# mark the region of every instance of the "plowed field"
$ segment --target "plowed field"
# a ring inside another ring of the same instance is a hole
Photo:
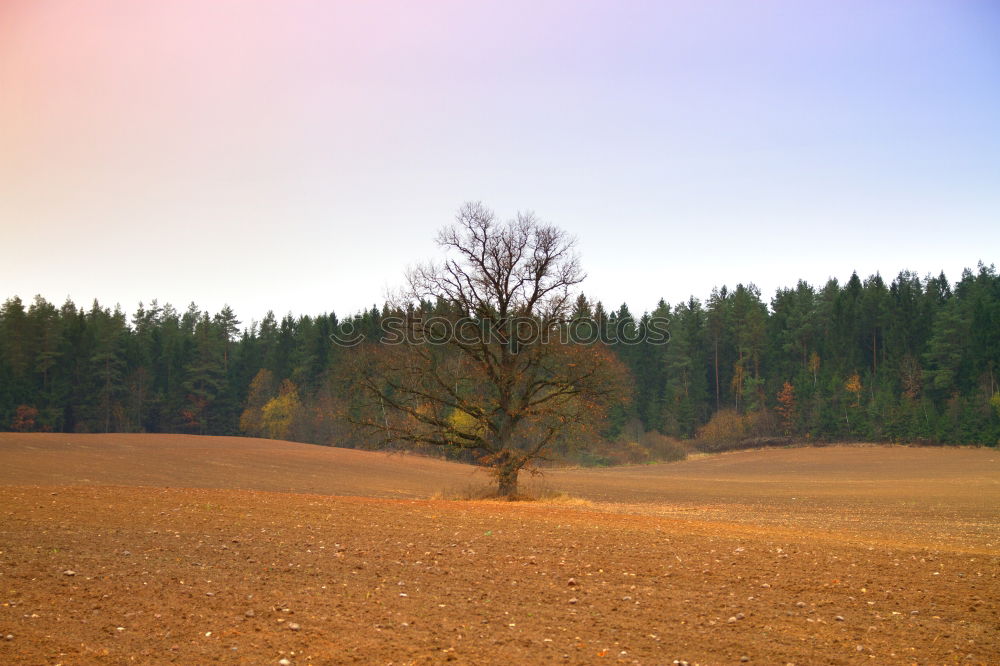
[[[488,663],[911,664],[1000,663],[1000,454],[997,450],[842,446],[733,453],[676,463],[611,469],[551,471],[524,484],[568,493],[578,500],[516,503],[437,500],[428,497],[487,483],[486,476],[470,467],[412,456],[394,456],[265,440],[184,436],[0,434],[0,663],[315,663]]]

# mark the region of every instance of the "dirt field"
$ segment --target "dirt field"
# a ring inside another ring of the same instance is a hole
[[[432,494],[486,483],[486,477],[469,467],[410,456],[394,456],[251,439],[113,435],[0,435],[0,663],[295,663],[590,663],[693,664],[1000,663],[1000,452],[994,450],[839,447],[734,453],[666,465],[550,472],[528,485],[568,491],[578,502],[514,503],[427,500]]]

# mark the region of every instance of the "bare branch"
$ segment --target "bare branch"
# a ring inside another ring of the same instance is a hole
[[[419,264],[408,271],[406,297],[414,304],[426,304],[408,326],[417,339],[368,357],[363,388],[379,408],[390,409],[399,417],[394,425],[369,415],[367,422],[400,440],[478,449],[496,466],[501,489],[515,487],[517,470],[544,455],[557,441],[565,441],[575,429],[601,420],[607,408],[625,395],[622,365],[610,354],[525,334],[518,328],[526,324],[535,334],[558,325],[570,312],[574,289],[586,278],[575,250],[575,240],[559,228],[541,222],[528,211],[503,224],[480,202],[463,204],[453,225],[440,229],[436,241],[446,254],[440,263]],[[432,332],[430,321],[451,324],[462,333],[426,344]]]

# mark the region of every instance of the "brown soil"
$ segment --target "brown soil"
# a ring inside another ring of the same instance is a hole
[[[432,493],[485,484],[487,477],[469,467],[411,456],[394,456],[261,440],[167,436],[2,435],[0,439],[0,663],[17,663],[293,663],[643,663],[770,664],[879,663],[1000,663],[1000,452],[992,450],[840,447],[742,452],[665,465],[598,470],[558,470],[530,483],[591,501],[516,503],[427,500]]]

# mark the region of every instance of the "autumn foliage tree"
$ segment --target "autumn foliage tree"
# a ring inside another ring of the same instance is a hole
[[[275,382],[273,373],[265,368],[258,371],[251,382],[246,402],[246,406],[241,415],[239,422],[241,431],[245,434],[255,437],[264,437],[268,436],[265,428],[263,410],[265,406],[275,393]]]
[[[844,385],[845,390],[851,394],[855,401],[854,407],[860,407],[860,395],[863,387],[858,372],[853,372]]]
[[[777,403],[775,410],[779,415],[785,435],[789,435],[795,430],[795,421],[797,414],[795,391],[794,387],[791,383],[786,381],[783,385],[777,396]]]
[[[474,202],[461,207],[455,224],[440,231],[436,242],[448,253],[444,262],[420,266],[410,272],[399,312],[410,306],[403,321],[379,343],[369,342],[355,355],[357,383],[368,399],[354,418],[385,441],[452,447],[473,452],[494,471],[500,497],[517,495],[519,473],[555,447],[600,425],[609,407],[627,397],[626,371],[614,354],[600,344],[582,344],[574,340],[567,321],[575,295],[571,292],[584,278],[570,238],[558,228],[540,222],[529,213],[503,224],[484,206]]]
[[[11,429],[16,432],[31,432],[36,430],[36,420],[38,417],[38,409],[27,405],[19,405],[15,411],[15,416],[11,424]]]
[[[284,380],[279,388],[278,395],[267,402],[262,409],[262,420],[264,432],[269,439],[289,439],[294,428],[302,418],[302,407],[297,388],[294,383],[289,380]]]

